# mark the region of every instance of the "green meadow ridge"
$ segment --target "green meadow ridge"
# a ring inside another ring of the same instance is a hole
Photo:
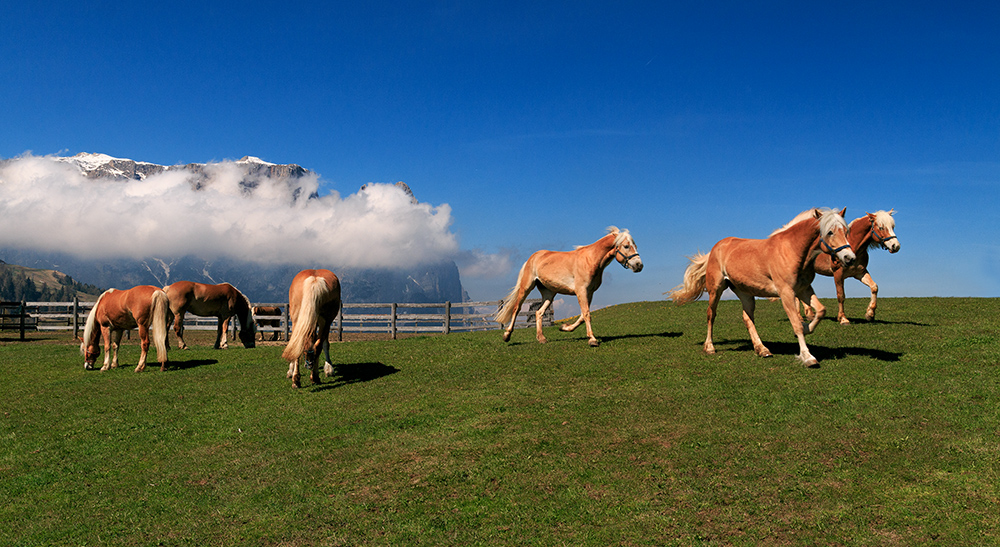
[[[78,345],[53,333],[19,344],[0,337],[0,372],[5,380],[0,409],[0,545],[854,545],[979,545],[1000,541],[1000,299],[946,298],[882,298],[877,322],[862,321],[866,299],[848,299],[849,327],[826,319],[807,340],[821,368],[806,368],[795,361],[797,345],[780,303],[761,300],[756,313],[759,332],[775,356],[766,360],[753,354],[737,301],[722,301],[715,329],[716,355],[704,355],[705,303],[640,302],[605,308],[592,313],[600,348],[587,347],[585,333],[547,328],[548,345],[535,343],[533,329],[515,329],[511,343],[502,343],[500,331],[417,337],[388,342],[351,342],[332,345],[336,375],[293,391],[280,355],[282,345],[214,351],[204,342],[189,351],[171,351],[171,370],[134,373],[131,365],[103,373],[83,370]],[[138,359],[135,339],[122,348],[123,364]]]

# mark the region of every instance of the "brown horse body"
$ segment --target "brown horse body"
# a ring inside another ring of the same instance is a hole
[[[843,219],[844,211],[812,209],[801,214],[766,239],[746,239],[730,237],[719,241],[707,255],[700,253],[691,258],[691,263],[685,272],[684,283],[670,292],[670,298],[679,304],[693,301],[707,291],[709,295],[707,318],[708,325],[704,351],[710,354],[716,353],[711,337],[718,303],[723,291],[728,287],[739,297],[743,306],[743,318],[757,354],[763,357],[772,356],[759,337],[754,324],[755,297],[780,297],[800,346],[799,359],[809,366],[819,363],[810,353],[805,343],[804,333],[811,333],[825,312],[810,285],[814,277],[813,261],[820,252],[836,254],[839,260],[849,264],[854,260],[854,254],[847,242],[847,226]],[[811,302],[817,311],[813,323],[803,324],[797,308],[796,297],[804,302]]]
[[[845,299],[844,284],[845,278],[854,277],[870,288],[870,301],[864,318],[869,321],[874,320],[877,304],[878,286],[873,280],[867,268],[869,261],[869,247],[882,247],[892,253],[899,252],[900,244],[894,232],[895,223],[892,217],[894,210],[872,212],[852,221],[849,226],[849,242],[856,255],[854,263],[846,267],[838,261],[832,260],[830,256],[825,254],[818,256],[815,262],[815,273],[834,278],[838,303],[837,321],[844,326],[850,323],[846,316],[844,306]],[[811,307],[805,304],[806,317],[812,317],[814,313]]]
[[[329,354],[329,330],[341,307],[341,289],[339,280],[333,272],[323,269],[308,269],[300,272],[294,277],[289,289],[289,317],[292,322],[292,332],[282,356],[289,364],[287,377],[292,379],[294,388],[301,387],[299,364],[300,357],[305,354],[307,367],[311,372],[311,379],[314,384],[319,384],[318,359],[320,350],[324,350],[326,359],[324,370],[327,376],[334,374]]]
[[[604,270],[614,259],[637,274],[643,267],[634,240],[627,230],[620,230],[613,226],[608,228],[608,234],[594,243],[565,252],[542,250],[533,253],[521,268],[517,282],[495,315],[495,320],[504,328],[503,341],[510,340],[517,314],[525,298],[537,286],[544,301],[536,313],[536,338],[541,344],[547,341],[542,332],[542,316],[551,304],[556,294],[576,295],[581,311],[580,317],[571,325],[563,325],[560,330],[573,331],[584,321],[590,346],[599,346],[599,341],[593,334],[590,318],[590,306],[594,292],[600,287]]]
[[[217,334],[214,346],[215,350],[228,348],[227,333],[230,318],[237,315],[241,326],[239,336],[245,348],[255,348],[255,326],[248,299],[229,283],[211,285],[188,281],[180,281],[167,286],[163,289],[169,297],[171,312],[175,315],[174,330],[177,337],[179,349],[186,349],[187,345],[183,339],[185,313],[218,318]]]
[[[171,312],[166,294],[158,287],[143,285],[126,290],[110,289],[101,295],[89,314],[85,325],[81,352],[85,357],[84,369],[92,369],[100,352],[98,334],[103,340],[105,355],[102,371],[118,367],[118,350],[123,332],[127,330],[138,329],[140,340],[141,354],[135,372],[144,371],[151,337],[157,352],[157,359],[161,366],[161,371],[165,370],[168,359],[166,341]]]

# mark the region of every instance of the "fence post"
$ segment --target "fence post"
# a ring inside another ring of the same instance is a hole
[[[342,303],[336,316],[336,325],[337,341],[342,343],[343,339],[343,308]]]
[[[78,314],[79,312],[79,296],[75,294],[72,309],[72,320],[73,334],[74,340],[79,338]]]
[[[25,335],[26,313],[26,302],[22,300],[20,306],[20,341],[25,341]]]
[[[290,338],[290,326],[289,311],[289,307],[287,302],[284,307],[284,331],[286,343]]]
[[[444,321],[443,330],[444,334],[450,334],[451,309],[451,302],[446,300],[445,305],[445,317]]]
[[[397,303],[391,303],[391,316],[390,320],[391,326],[391,339],[396,341],[397,337]]]

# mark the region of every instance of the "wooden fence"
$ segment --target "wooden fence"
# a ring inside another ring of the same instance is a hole
[[[445,303],[345,303],[331,330],[331,337],[338,341],[343,340],[343,333],[377,333],[388,334],[395,340],[399,333],[447,333],[497,329],[499,325],[492,319],[500,301]],[[46,302],[2,303],[20,306],[17,324],[23,324],[21,339],[25,330],[52,331],[71,330],[74,338],[79,338],[89,312],[96,302]],[[281,307],[281,316],[254,315],[259,333],[277,333],[287,340],[291,329],[287,303],[253,303],[254,307]],[[516,327],[534,326],[535,321],[534,311],[541,303],[540,299],[525,300],[517,319]],[[218,323],[217,318],[193,316],[189,312],[185,318],[185,329],[198,330],[216,330]],[[551,306],[543,316],[543,326],[552,325],[555,319]],[[277,326],[261,325],[262,320],[277,320]],[[12,323],[9,315],[3,315],[3,326]],[[237,320],[230,320],[230,330],[235,332]],[[0,308],[4,313],[9,308]]]

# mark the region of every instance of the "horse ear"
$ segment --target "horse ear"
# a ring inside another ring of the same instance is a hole
[[[818,208],[814,208],[813,211],[814,218],[818,219],[822,217],[822,210]]]
[[[839,214],[841,217],[845,217],[846,213],[846,207],[839,212]]]
[[[891,216],[894,215],[894,208],[893,208],[887,213]]]

